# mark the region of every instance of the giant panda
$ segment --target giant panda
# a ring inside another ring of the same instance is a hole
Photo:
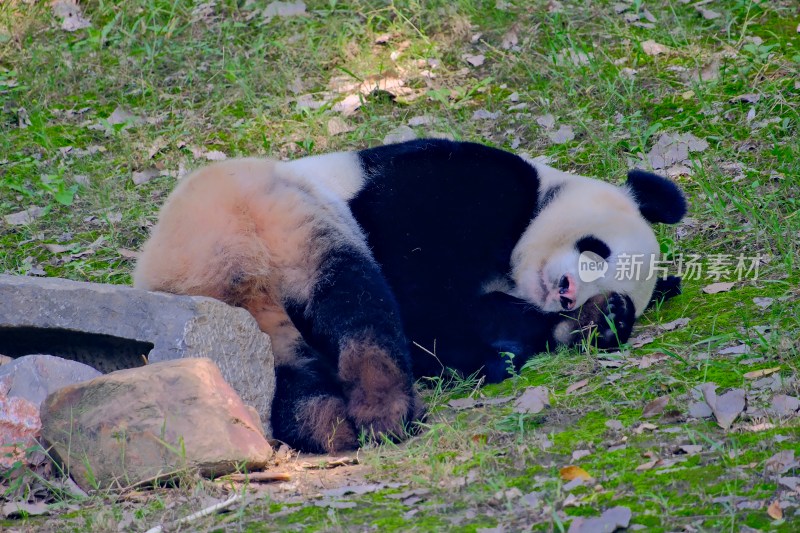
[[[650,223],[677,223],[687,211],[680,189],[667,179],[639,170],[631,171],[624,186],[566,173],[502,150],[474,143],[426,139],[350,152],[331,153],[287,162],[253,158],[229,160],[201,168],[179,183],[166,202],[134,268],[134,285],[144,289],[213,297],[248,310],[272,340],[276,363],[276,392],[271,415],[274,437],[307,452],[333,452],[357,447],[360,433],[402,438],[406,426],[425,412],[413,385],[415,377],[440,375],[445,367],[468,375],[479,371],[488,382],[507,377],[506,352],[514,352],[516,365],[536,353],[589,340],[606,349],[627,341],[632,326],[658,289],[667,294],[679,290],[677,277],[659,281],[644,274],[660,248]],[[580,254],[593,254],[608,263],[606,275],[592,282],[582,282],[579,269]],[[630,279],[613,275],[615,266],[625,254],[643,257],[642,275]]]

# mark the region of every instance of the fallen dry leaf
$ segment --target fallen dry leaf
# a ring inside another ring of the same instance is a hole
[[[501,46],[504,50],[508,50],[513,49],[518,45],[519,39],[516,31],[513,27],[512,29],[505,33],[502,38]]]
[[[448,405],[453,408],[458,410],[462,410],[471,408],[475,407],[479,404],[475,399],[471,398],[461,398],[457,399],[453,399],[448,402]]]
[[[663,53],[667,53],[669,50],[669,48],[652,40],[648,40],[641,43],[642,48],[644,52],[648,55],[652,56],[656,56]]]
[[[333,136],[354,131],[355,127],[349,124],[343,119],[339,117],[334,117],[329,120],[327,124],[327,128],[329,135]]]
[[[384,489],[386,485],[382,483],[375,483],[373,484],[354,485],[331,489],[326,489],[321,491],[322,496],[335,497],[340,497],[349,494],[362,495]]]
[[[547,114],[535,117],[535,118],[537,124],[546,129],[550,129],[554,128],[555,124],[555,117],[551,114]]]
[[[665,331],[672,331],[678,328],[687,325],[691,318],[683,318],[679,318],[670,322],[666,323],[660,325],[660,328]]]
[[[571,385],[567,387],[566,392],[567,395],[571,394],[581,388],[585,387],[589,382],[588,378],[587,378],[574,383]]]
[[[555,61],[557,65],[562,65],[570,63],[576,66],[586,65],[590,63],[590,59],[594,57],[593,54],[588,54],[581,51],[575,51],[571,49],[566,49],[556,55]]]
[[[528,414],[535,414],[541,412],[545,407],[550,405],[549,398],[549,391],[543,386],[531,387],[526,388],[522,395],[515,401],[513,410],[515,413]]]
[[[660,352],[656,352],[646,356],[642,357],[638,364],[638,369],[645,369],[657,364],[661,363],[669,359],[669,356],[665,354]]]
[[[682,445],[678,447],[678,452],[683,453],[690,456],[702,452],[702,445],[686,445]]]
[[[774,300],[773,298],[765,297],[755,297],[757,298],[753,298],[753,302],[760,308],[762,309],[762,310],[767,308],[772,304]]]
[[[760,101],[761,95],[756,93],[749,93],[747,94],[743,94],[733,98],[728,101],[731,103],[738,103],[738,102],[754,104]]]
[[[206,160],[213,161],[221,161],[227,159],[227,155],[220,151],[216,150],[212,150],[204,153],[203,155]]]
[[[798,491],[800,488],[800,477],[780,477],[778,480],[778,484],[786,487],[794,491]]]
[[[276,1],[269,3],[262,12],[262,17],[267,21],[268,21],[275,17],[285,17],[306,15],[306,4],[301,0],[297,0],[299,1],[291,2]]]
[[[765,376],[770,375],[781,370],[780,366],[777,367],[762,369],[745,373],[743,376],[748,379],[756,379]]]
[[[715,11],[706,8],[702,6],[696,6],[697,11],[699,12],[704,19],[708,20],[712,20],[721,17],[721,14]]]
[[[775,454],[765,461],[765,466],[767,471],[781,474],[786,472],[797,465],[797,463],[794,458],[795,452],[794,450],[784,450]]]
[[[342,501],[334,500],[324,499],[313,502],[316,507],[328,507],[334,509],[345,509],[357,507],[357,503],[353,501]]]
[[[599,533],[611,532],[628,528],[632,516],[632,512],[628,507],[618,506],[603,512],[600,517],[587,518],[585,517],[577,517],[573,519],[567,533]]]
[[[359,94],[350,94],[341,101],[336,103],[331,109],[335,112],[339,112],[346,116],[352,115],[362,104],[361,95]],[[325,104],[323,102],[320,106]]]
[[[641,434],[647,431],[653,431],[659,428],[658,426],[650,423],[644,422],[636,426],[633,431],[637,434]]]
[[[660,459],[654,459],[656,460],[649,461],[640,465],[635,468],[636,471],[643,471],[650,470],[654,468],[663,464],[663,461]]]
[[[704,140],[698,138],[690,133],[679,134],[663,133],[653,146],[647,157],[653,169],[663,169],[677,163],[688,163],[690,152],[704,151],[710,145]]]
[[[112,125],[126,124],[126,125],[143,123],[142,118],[132,113],[122,106],[118,106],[107,119],[108,124]]]
[[[718,283],[713,283],[702,288],[702,291],[707,294],[714,294],[722,292],[726,292],[730,290],[735,284],[734,282],[716,282]]]
[[[645,334],[629,339],[629,343],[632,348],[637,348],[651,343],[655,340],[653,336]]]
[[[49,514],[49,506],[43,502],[34,503],[14,502],[3,504],[2,509],[2,515],[6,518],[8,518],[25,514],[32,516],[47,514]]]
[[[619,368],[627,364],[626,354],[619,352],[614,352],[612,353],[606,353],[598,355],[598,363],[605,368]]]
[[[716,385],[712,383],[704,383],[700,388],[706,402],[711,409],[719,426],[725,430],[729,429],[732,424],[739,415],[744,411],[746,404],[745,397],[745,393],[743,389],[733,389],[729,391],[721,396],[716,396]]]
[[[382,143],[385,145],[394,144],[416,139],[417,135],[412,128],[406,125],[401,125],[391,130],[384,138]]]
[[[554,144],[563,144],[571,141],[575,138],[575,134],[571,127],[567,125],[561,125],[559,129],[554,132],[547,133],[549,138]]]
[[[481,66],[485,61],[485,56],[481,54],[475,55],[470,55],[468,54],[463,56],[465,60],[470,64],[475,67]]]
[[[44,213],[44,207],[33,206],[25,210],[7,215],[4,218],[5,222],[10,225],[24,225],[29,224]]]
[[[667,404],[669,403],[670,397],[669,395],[664,395],[649,402],[644,408],[641,417],[644,418],[648,418],[660,415],[662,414]]]
[[[707,403],[703,402],[694,402],[689,405],[689,415],[695,418],[708,418],[714,415]]]
[[[582,450],[577,450],[573,451],[572,456],[571,455],[573,461],[577,461],[584,457],[588,456],[592,453],[590,450],[586,449],[580,449]]]
[[[51,5],[53,14],[62,19],[61,29],[65,31],[72,32],[92,26],[91,22],[84,17],[77,0],[54,0]]]
[[[566,483],[562,486],[562,490],[568,492],[572,491],[577,488],[585,485],[585,481],[580,478],[576,478]]]
[[[436,121],[434,117],[429,115],[422,115],[413,117],[408,121],[408,125],[413,127],[433,124]]]
[[[745,344],[741,344],[722,349],[718,353],[721,355],[741,355],[750,353],[750,347]]]
[[[485,109],[478,109],[473,113],[472,118],[474,120],[496,120],[501,114],[499,111],[495,112],[490,112]]]
[[[471,436],[471,438],[472,442],[476,444],[485,445],[488,441],[488,435],[484,434],[476,434]]]
[[[774,415],[783,417],[797,414],[800,409],[800,400],[797,398],[783,394],[776,394],[773,398],[771,403],[770,410]]]
[[[129,259],[136,259],[139,257],[140,253],[137,251],[135,251],[123,248],[118,248],[117,253],[124,258]]]
[[[779,500],[776,499],[768,506],[767,513],[769,516],[775,520],[779,520],[783,518],[783,512],[781,508]]]
[[[45,248],[52,253],[56,254],[63,253],[72,249],[74,245],[70,245],[64,246],[66,245],[52,244],[44,244]]]
[[[567,481],[571,481],[575,479],[579,479],[588,480],[592,479],[591,475],[587,471],[580,467],[575,465],[571,465],[560,469],[559,473],[562,480]]]
[[[135,185],[141,185],[150,181],[160,175],[160,171],[156,168],[152,167],[153,168],[148,168],[141,171],[134,171],[132,174],[132,180]]]

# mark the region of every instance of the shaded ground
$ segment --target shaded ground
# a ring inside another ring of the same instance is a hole
[[[519,376],[485,389],[468,380],[432,382],[426,392],[433,412],[427,432],[399,446],[389,444],[358,452],[359,464],[320,469],[301,466],[323,460],[284,456],[277,468],[292,479],[267,485],[201,481],[187,476],[179,488],[77,497],[55,490],[26,471],[1,482],[7,499],[47,500],[48,516],[0,517],[1,529],[23,531],[142,531],[160,523],[169,524],[238,491],[247,497],[221,513],[166,530],[442,530],[566,530],[573,519],[621,506],[631,509],[631,527],[650,531],[793,530],[798,519],[798,417],[792,398],[798,398],[798,216],[800,57],[797,4],[789,1],[635,2],[523,1],[309,2],[302,16],[267,16],[266,2],[133,0],[82,3],[87,27],[66,31],[82,25],[75,9],[55,15],[47,3],[12,1],[0,4],[0,270],[11,273],[128,284],[134,257],[164,198],[184,172],[209,160],[240,155],[290,157],[369,146],[412,135],[433,135],[480,141],[547,159],[556,167],[619,182],[631,166],[653,167],[677,180],[691,197],[690,218],[675,228],[658,228],[663,249],[686,277],[684,294],[645,314],[628,349],[617,356],[578,350],[533,358]],[[547,386],[551,406],[535,413],[516,407],[514,399],[533,386]],[[568,481],[571,465],[581,467],[592,480]],[[717,401],[696,387],[716,383]],[[326,492],[349,484],[355,493]]]

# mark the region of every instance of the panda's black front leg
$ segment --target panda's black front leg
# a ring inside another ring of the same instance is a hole
[[[483,374],[487,382],[498,382],[509,377],[512,370],[519,370],[526,359],[535,354],[556,348],[551,333],[561,317],[556,314],[542,312],[529,303],[502,292],[491,292],[481,296],[475,306],[474,321],[485,355],[482,360]]]
[[[422,402],[414,391],[408,344],[402,328],[398,305],[378,266],[368,253],[354,247],[340,245],[325,254],[318,269],[318,275],[308,302],[286,305],[290,316],[307,341],[317,350],[327,357],[335,368],[345,397],[349,417],[356,426],[370,435],[383,435],[402,439],[408,423],[422,415]]]
[[[557,345],[573,346],[585,341],[593,344],[602,349],[616,348],[629,338],[635,317],[633,304],[629,297],[615,293],[593,297],[577,310],[566,313],[545,313],[528,303],[504,293],[494,292],[483,295],[476,306],[474,315],[484,355],[482,362],[483,374],[488,382],[497,382],[509,377],[511,369],[518,370],[527,359],[535,354],[555,349]],[[513,354],[513,359],[509,360],[509,354]]]

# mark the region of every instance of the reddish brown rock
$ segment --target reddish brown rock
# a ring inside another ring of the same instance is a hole
[[[17,461],[25,458],[25,450],[36,444],[35,438],[39,433],[41,426],[39,415],[39,406],[23,398],[9,396],[10,382],[9,378],[4,379],[0,378],[0,470],[11,467]]]
[[[127,487],[150,480],[167,478],[186,469],[196,469],[205,476],[221,475],[243,467],[249,470],[263,468],[273,452],[265,438],[259,418],[253,409],[245,405],[223,378],[217,366],[209,359],[191,358],[153,364],[115,372],[81,383],[63,388],[48,396],[41,408],[42,436],[51,445],[57,457],[81,487],[86,490]]]

